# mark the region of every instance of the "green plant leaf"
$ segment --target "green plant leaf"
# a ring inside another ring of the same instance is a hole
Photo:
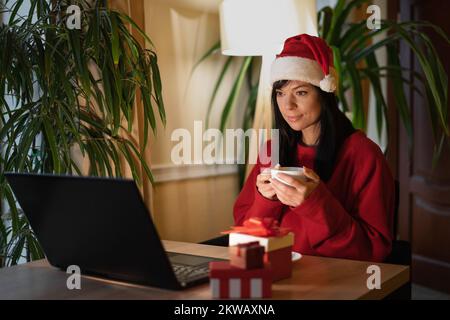
[[[209,128],[209,122],[210,116],[212,109],[213,104],[218,91],[220,86],[221,85],[225,75],[233,60],[233,57],[229,56],[227,59],[216,82],[209,102],[208,105],[207,113],[206,118],[206,127]]]
[[[329,33],[330,28],[332,19],[334,13],[332,8],[328,6],[327,6],[318,11],[318,18],[319,34],[322,38],[326,39]]]
[[[356,7],[364,3],[369,1],[367,0],[353,0],[348,2],[345,0],[339,0],[335,7],[331,22],[330,30],[327,38],[327,43],[331,45],[337,45],[338,43],[337,41],[343,26],[351,11]]]
[[[379,138],[381,139],[383,124],[387,126],[389,123],[387,117],[387,104],[384,97],[382,90],[379,74],[370,72],[367,72],[368,77],[372,85],[372,87],[375,97],[376,115],[376,119],[377,133]],[[376,71],[379,67],[376,57],[374,53],[366,57],[366,61],[368,68],[364,70],[368,71],[371,69]]]
[[[339,97],[339,101],[342,103],[343,111],[345,112],[349,111],[349,107],[345,95],[344,82],[345,78],[343,76],[346,74],[343,72],[342,63],[342,57],[341,52],[339,48],[335,46],[331,46],[333,52],[333,56],[334,64],[336,71],[339,76],[338,83],[337,96]]]
[[[192,74],[195,69],[203,62],[210,57],[214,55],[220,50],[221,46],[221,44],[219,40],[218,42],[214,43],[212,47],[206,51],[203,55],[194,65],[192,69],[191,74]]]
[[[394,96],[399,114],[405,128],[408,136],[409,146],[411,147],[412,144],[413,132],[411,117],[410,112],[408,105],[401,78],[401,73],[397,70],[391,68],[390,73],[394,75],[391,78],[393,85],[395,94]],[[396,47],[392,45],[387,45],[388,60],[389,65],[400,65],[400,63]]]
[[[349,80],[352,85],[353,99],[352,103],[353,121],[354,126],[361,129],[365,131],[367,126],[366,124],[367,120],[364,108],[362,90],[361,82],[361,78],[356,68],[352,65],[347,65],[347,69],[349,76]]]
[[[111,23],[111,38],[112,52],[113,60],[115,65],[118,65],[120,56],[121,55],[119,49],[119,38],[116,17],[113,13],[110,17]]]
[[[220,130],[223,132],[230,113],[233,105],[238,97],[241,89],[242,88],[242,84],[245,78],[245,74],[248,68],[251,61],[251,57],[244,57],[240,70],[237,76],[229,96],[227,101],[222,112],[222,115],[220,125]]]
[[[157,62],[157,56],[152,51],[152,55],[150,55],[150,64],[152,71],[152,77],[154,89],[155,96],[155,100],[157,104],[160,117],[161,120],[164,126],[166,123],[166,117],[165,110],[163,102],[162,93],[162,87],[160,74]]]
[[[8,24],[10,25],[15,24],[14,18],[15,19],[17,14],[23,3],[23,0],[17,0],[15,4],[13,6],[12,13],[11,11],[10,18]]]
[[[114,14],[119,16],[122,20],[130,24],[134,28],[135,28],[142,37],[153,47],[154,47],[154,45],[152,41],[144,31],[127,15],[123,13],[118,12],[114,12]]]
[[[53,127],[50,123],[50,122],[47,118],[43,117],[42,120],[44,127],[44,137],[45,135],[47,141],[50,148],[50,151],[53,162],[54,169],[56,173],[60,173],[61,171],[61,164],[59,158],[58,151],[59,149],[57,145],[56,140],[55,133]]]

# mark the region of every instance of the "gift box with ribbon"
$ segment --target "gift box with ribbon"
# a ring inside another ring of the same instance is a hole
[[[265,250],[264,247],[260,245],[258,241],[253,241],[255,242],[240,243],[234,246],[229,247],[230,264],[233,266],[238,267],[242,269],[254,269],[263,268],[264,262],[263,262]]]
[[[253,269],[243,269],[233,266],[227,261],[215,261],[209,263],[210,286],[213,299],[214,298],[271,298],[272,272],[269,264],[265,264],[263,268]]]
[[[277,220],[270,218],[250,218],[244,222],[242,226],[235,226],[230,230],[221,233],[229,234],[229,246],[235,246],[239,244],[247,243],[256,241],[265,248],[264,262],[270,263],[273,274],[273,281],[277,281],[283,279],[291,277],[292,273],[292,261],[291,254],[294,241],[294,235],[289,229],[280,227]]]

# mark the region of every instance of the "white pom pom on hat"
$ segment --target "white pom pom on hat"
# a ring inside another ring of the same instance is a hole
[[[319,82],[319,86],[321,89],[322,90],[328,92],[335,92],[336,90],[336,78],[330,74],[328,74]]]
[[[334,68],[332,50],[322,38],[313,36],[306,34],[302,34],[286,39],[282,52],[276,56],[276,58],[271,67],[270,81],[273,86],[274,82],[281,80],[298,80],[310,83],[318,87],[322,90],[328,92],[335,92],[337,88],[337,74]]]

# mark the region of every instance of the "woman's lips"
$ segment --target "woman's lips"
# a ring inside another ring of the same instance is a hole
[[[296,122],[302,117],[300,116],[287,116],[286,118],[288,122]]]

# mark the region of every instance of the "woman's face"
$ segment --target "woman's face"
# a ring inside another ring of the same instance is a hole
[[[288,82],[281,88],[276,91],[276,98],[279,109],[283,117],[292,129],[296,131],[311,130],[320,124],[319,119],[321,112],[321,108],[318,90],[312,85],[306,82],[295,80],[293,80]]]

